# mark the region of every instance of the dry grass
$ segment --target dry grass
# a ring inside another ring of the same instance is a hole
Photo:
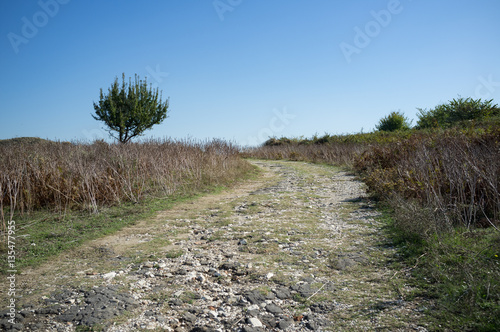
[[[125,202],[138,202],[147,197],[159,197],[172,196],[179,192],[186,193],[199,191],[210,186],[225,185],[238,178],[252,166],[239,158],[238,151],[232,144],[219,140],[202,142],[190,140],[151,140],[140,143],[124,144],[109,144],[103,141],[83,143],[54,142],[36,139],[17,139],[9,141],[1,141],[0,148],[0,219],[5,232],[5,222],[12,219],[16,214],[22,215],[38,209],[49,209],[54,211],[83,210],[97,213],[101,207],[115,205]]]
[[[383,198],[390,198],[397,196],[416,202],[419,206],[435,212],[436,230],[449,230],[456,226],[469,228],[474,227],[497,227],[500,221],[500,131],[496,130],[489,133],[466,133],[458,131],[450,131],[437,135],[415,135],[409,139],[375,148],[368,151],[355,162],[356,169],[364,175],[364,179],[372,191]],[[428,224],[421,230],[426,231]]]
[[[329,144],[288,144],[269,146],[264,146],[257,148],[246,149],[242,153],[244,157],[250,157],[260,159],[276,160],[307,161],[318,163],[325,163],[335,165],[343,165],[352,166],[356,157],[367,149],[367,145],[355,143],[331,143]]]

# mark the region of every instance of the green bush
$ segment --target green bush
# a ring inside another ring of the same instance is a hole
[[[500,116],[500,109],[497,104],[493,104],[493,99],[484,101],[480,99],[475,100],[471,98],[459,98],[453,100],[446,104],[441,104],[430,110],[419,109],[418,119],[416,128],[420,129],[429,128],[448,128],[456,126],[465,127],[472,121],[479,121],[479,122]]]
[[[403,113],[399,112],[391,112],[387,117],[382,118],[376,126],[377,131],[389,131],[389,132],[401,130],[406,130],[410,129],[411,123],[408,118],[405,117]]]

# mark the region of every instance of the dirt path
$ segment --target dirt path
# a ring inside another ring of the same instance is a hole
[[[23,297],[18,300],[23,307],[12,330],[68,331],[83,330],[84,325],[109,331],[273,331],[426,331],[423,312],[428,304],[413,295],[415,291],[406,284],[405,273],[390,268],[390,262],[397,259],[397,254],[381,231],[382,225],[375,220],[377,213],[366,196],[363,185],[352,176],[335,168],[305,163],[254,161],[263,171],[262,176],[223,193],[204,197],[161,213],[154,220],[146,221],[76,249],[37,269],[25,271],[18,280]]]

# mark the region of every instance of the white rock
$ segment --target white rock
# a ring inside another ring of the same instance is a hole
[[[268,280],[272,278],[274,275],[272,272],[270,272],[266,274],[266,279],[268,279]]]
[[[194,280],[196,277],[196,272],[193,271],[189,272],[186,276],[186,281],[189,281],[187,282]]]
[[[104,274],[102,277],[105,279],[110,280],[114,278],[117,274],[116,272],[111,272]]]
[[[252,327],[263,327],[263,325],[260,320],[254,317],[252,317],[248,319],[249,323]]]
[[[145,279],[141,279],[138,281],[137,282],[138,287],[143,288],[147,287],[149,286],[147,281]]]
[[[251,310],[258,310],[260,309],[259,305],[255,304],[251,305],[246,309],[250,311]]]

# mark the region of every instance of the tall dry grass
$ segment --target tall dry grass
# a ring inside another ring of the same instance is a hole
[[[437,218],[435,227],[442,230],[460,226],[468,228],[475,226],[481,227],[496,226],[500,223],[500,130],[478,134],[453,130],[437,135],[414,135],[409,139],[368,150],[355,163],[356,169],[362,174],[371,191],[386,199],[400,197],[405,200],[415,202],[421,207],[434,211]]]
[[[23,214],[37,209],[46,208],[58,211],[69,209],[87,210],[94,213],[102,207],[121,203],[126,201],[137,202],[148,196],[169,196],[177,193],[196,192],[209,186],[224,185],[236,179],[250,169],[250,165],[239,157],[239,150],[230,143],[220,140],[215,140],[202,142],[191,140],[151,140],[140,143],[122,144],[109,144],[103,141],[98,141],[91,143],[65,143],[40,140],[18,141],[0,144],[0,219],[5,232],[5,219],[12,219],[15,213]]]
[[[399,206],[402,201],[417,205],[419,209],[425,209],[425,216],[434,215],[434,230],[442,230],[456,226],[465,226],[496,227],[500,222],[500,129],[493,129],[487,130],[463,130],[453,129],[445,131],[409,131],[387,135],[376,133],[349,135],[345,137],[327,136],[313,140],[271,139],[262,147],[243,150],[243,156],[254,158],[300,160],[352,167],[363,177],[371,192],[383,199],[394,202],[393,206]],[[428,232],[429,225],[422,221],[422,231]]]
[[[279,160],[283,159],[295,161],[306,161],[336,165],[353,166],[357,156],[368,149],[368,144],[348,143],[331,143],[327,144],[287,144],[267,146],[263,146],[256,148],[249,148],[242,151],[242,156],[247,157],[261,159]]]

